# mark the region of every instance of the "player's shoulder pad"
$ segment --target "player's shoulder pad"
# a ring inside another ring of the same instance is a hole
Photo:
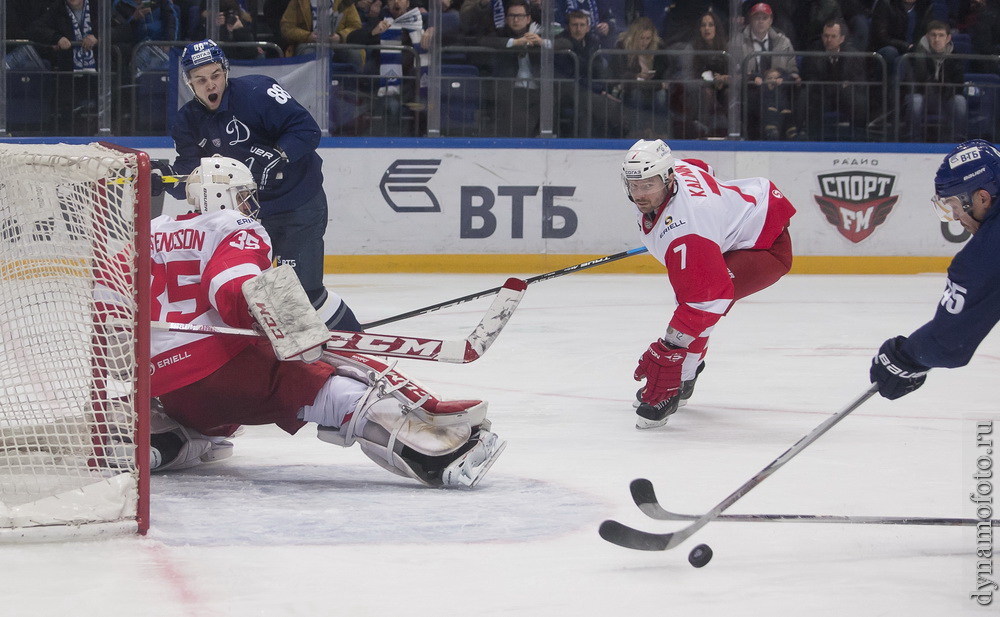
[[[699,159],[682,159],[681,162],[685,164],[699,168],[714,176],[715,174],[714,168],[711,165],[704,161]]]

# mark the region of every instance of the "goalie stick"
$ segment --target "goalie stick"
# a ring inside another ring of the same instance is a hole
[[[331,330],[329,340],[325,345],[328,350],[349,352],[388,357],[424,360],[451,363],[470,363],[481,357],[496,339],[509,320],[525,292],[528,283],[520,279],[510,278],[499,288],[499,292],[479,323],[468,337],[460,340],[444,340]],[[161,322],[152,322],[154,330],[259,337],[265,336],[254,329]]]
[[[599,534],[605,540],[623,547],[637,550],[658,551],[669,550],[677,546],[710,522],[718,518],[725,510],[824,434],[837,423],[859,407],[879,390],[877,384],[873,384],[861,395],[840,411],[830,417],[806,435],[737,489],[707,513],[699,516],[687,526],[675,532],[665,533],[651,533],[632,528],[614,520],[606,520],[600,525]]]
[[[364,330],[406,319],[471,301],[491,295],[500,291],[503,287],[496,287],[457,298],[366,323],[360,324]],[[525,285],[546,280],[608,263],[647,252],[647,247],[639,247],[630,250],[606,256],[525,279]]]
[[[915,517],[830,515],[791,514],[721,514],[714,520],[733,522],[773,522],[893,525],[942,526],[973,526],[987,522],[994,526],[1000,526],[1000,519],[984,519],[944,517]],[[652,482],[648,479],[641,478],[631,481],[630,490],[634,502],[644,514],[656,520],[679,521],[693,521],[699,519],[698,515],[676,513],[665,509],[658,501]]]

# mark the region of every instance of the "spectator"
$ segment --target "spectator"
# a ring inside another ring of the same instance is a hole
[[[383,118],[383,125],[380,130],[383,134],[398,135],[402,131],[403,109],[414,107],[418,100],[418,92],[417,56],[421,56],[419,66],[426,71],[428,61],[421,44],[426,25],[426,16],[416,8],[411,8],[410,0],[387,0],[388,14],[371,30],[360,28],[349,35],[348,43],[386,47],[373,55],[372,66],[377,66],[380,78],[371,89],[371,95],[374,101],[374,115]],[[399,47],[407,48],[400,52]]]
[[[828,123],[849,122],[851,128],[862,128],[867,123],[868,109],[868,94],[867,85],[862,83],[866,74],[864,63],[859,56],[844,55],[840,52],[853,52],[846,44],[846,24],[839,19],[829,21],[824,25],[821,40],[814,48],[826,54],[803,56],[801,75],[806,88],[805,105],[806,127],[809,138],[814,140],[841,139],[846,138],[838,134],[828,136],[825,132]]]
[[[136,44],[140,42],[149,40],[158,41],[173,41],[179,39],[178,13],[172,0],[114,0],[113,4],[114,10],[118,17],[119,23],[125,24],[132,31],[131,41]]]
[[[554,21],[563,24],[569,29],[569,15],[575,11],[583,12],[590,20],[589,34],[596,37],[602,47],[610,48],[614,45],[619,30],[609,6],[611,3],[607,0],[558,0],[554,3],[555,7]],[[621,27],[625,27],[624,22]]]
[[[291,0],[282,17],[280,24],[282,37],[289,45],[285,55],[305,53],[316,53],[318,8],[315,0]],[[329,12],[330,17],[329,44],[334,45],[347,42],[348,36],[362,25],[358,10],[351,0],[331,0]],[[343,54],[344,50],[336,50],[335,59],[341,62],[352,62],[360,66],[360,54]],[[337,58],[338,54],[343,57]]]
[[[628,52],[611,56],[611,74],[624,80],[615,85],[612,95],[621,100],[624,106],[630,135],[637,137],[644,135],[650,137],[662,136],[669,132],[668,105],[666,84],[663,80],[669,71],[668,59],[665,54],[652,53],[664,50],[663,42],[650,18],[642,17],[633,22],[619,38],[615,49]]]
[[[264,27],[263,29],[269,32],[269,36],[268,40],[275,42],[279,48],[284,49],[288,47],[290,43],[284,40],[281,34],[281,20],[291,0],[263,0],[262,14],[260,22]],[[358,5],[362,2],[359,0]]]
[[[505,7],[502,0],[464,0],[460,9],[461,30],[462,34],[470,39],[469,44],[476,44],[479,38],[495,35],[497,29],[504,27],[505,23]]]
[[[884,59],[887,69],[887,76],[890,86],[897,82],[897,61],[900,56],[915,50],[915,46],[926,31],[927,26],[933,18],[933,8],[930,0],[879,0],[872,10],[870,50],[878,53]]]
[[[483,37],[480,42],[484,46],[499,51],[494,55],[493,75],[497,80],[496,123],[500,135],[510,137],[532,137],[538,135],[540,120],[540,55],[537,51],[544,45],[559,50],[569,49],[569,44],[565,38],[553,40],[543,38],[539,33],[541,27],[530,18],[530,8],[526,0],[508,0],[505,9],[505,26],[496,30],[493,36]]]
[[[932,115],[940,117],[940,130],[937,135],[939,141],[954,142],[963,140],[967,129],[967,100],[963,94],[964,68],[962,60],[948,57],[954,50],[950,29],[946,23],[934,20],[927,26],[927,33],[919,40],[917,48],[920,53],[900,60],[912,71],[912,81],[906,78],[901,79],[900,87],[906,94],[904,100],[904,124],[911,141],[930,140],[929,119]]]
[[[743,31],[738,39],[736,53],[745,68],[745,76],[749,81],[747,98],[749,125],[746,129],[750,139],[759,138],[763,135],[764,115],[771,106],[779,105],[777,112],[780,116],[787,109],[789,118],[793,117],[792,85],[801,81],[796,64],[795,51],[789,38],[773,27],[773,12],[769,4],[760,2],[750,8],[750,23]],[[785,131],[780,133],[789,138],[796,136],[788,125]],[[768,52],[779,54],[771,56]]]
[[[873,6],[881,0],[840,0],[844,20],[847,26],[847,43],[850,48],[860,51],[866,51],[870,49],[870,35]]]
[[[101,51],[99,47],[99,13],[101,4],[96,0],[57,0],[27,28],[30,39],[50,47],[41,51],[43,56],[57,73],[55,77],[56,85],[56,111],[54,121],[55,135],[92,135],[96,133],[96,88],[97,52]]]
[[[610,96],[608,90],[610,74],[606,57],[597,54],[601,47],[600,38],[590,30],[590,16],[585,12],[576,10],[566,14],[567,29],[556,38],[567,38],[576,62],[562,53],[555,57],[556,69],[560,77],[576,80],[577,88],[573,91],[561,93],[559,110],[572,109],[575,116],[566,119],[577,125],[578,133],[570,133],[565,136],[609,138],[622,138],[621,103]],[[585,130],[589,125],[590,131]]]
[[[179,39],[178,11],[171,0],[113,0],[113,12],[112,23],[115,27],[117,39],[123,43],[123,64],[126,68],[123,74],[128,75],[149,71],[165,71],[168,64],[168,51],[159,47],[139,44],[148,41],[174,41]],[[134,66],[129,65],[134,51]]]
[[[796,20],[797,8],[803,0],[769,0],[768,5],[772,11],[771,15],[772,19],[771,27],[784,35],[791,43],[794,48],[798,45],[798,34],[796,28]],[[743,0],[743,12],[745,16],[744,23],[749,24],[752,11],[758,6],[760,0]]]
[[[729,89],[729,72],[728,59],[724,53],[728,45],[728,39],[723,21],[714,11],[709,11],[702,15],[698,23],[698,32],[691,42],[693,53],[693,69],[695,77],[704,80],[705,84],[693,90],[694,98],[688,105],[694,111],[694,121],[698,137],[725,135],[728,122],[727,116]]]
[[[1000,8],[994,3],[983,0],[967,0],[960,9],[956,21],[956,27],[958,31],[969,35],[973,54],[996,56],[1000,53]],[[1000,73],[1000,65],[995,58],[971,61],[969,67],[970,72],[991,73]]]
[[[820,45],[823,27],[830,21],[843,18],[841,6],[839,0],[800,0],[795,9],[794,16],[796,37],[793,43],[796,49],[808,49]]]
[[[43,15],[48,8],[49,2],[40,2],[36,0],[7,0],[6,31],[6,39],[13,40],[31,39],[31,28],[35,21]]]
[[[698,30],[705,14],[712,13],[720,23],[727,23],[729,18],[730,1],[726,0],[689,0],[670,4],[660,31],[666,47],[671,48],[675,44],[688,44],[692,42],[691,32]]]
[[[215,20],[218,27],[218,35],[220,43],[252,43],[257,39],[251,29],[244,20],[246,12],[241,9],[237,0],[218,0],[219,11],[215,16]],[[227,48],[227,53],[230,58],[237,59],[256,59],[263,56],[263,51],[259,47],[245,46],[231,46]],[[209,17],[206,13],[200,24],[193,33],[196,40],[201,40],[207,38],[207,21]]]

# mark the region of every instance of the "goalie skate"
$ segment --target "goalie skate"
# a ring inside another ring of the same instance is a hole
[[[480,430],[472,439],[475,445],[447,466],[442,473],[443,486],[462,486],[472,488],[482,479],[506,447],[506,440],[487,430]]]

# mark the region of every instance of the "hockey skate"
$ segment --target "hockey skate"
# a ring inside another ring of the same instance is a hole
[[[640,403],[636,409],[636,429],[647,429],[659,427],[665,425],[672,414],[676,412],[679,406],[679,396],[674,396],[655,405],[644,403]]]
[[[442,486],[456,486],[472,488],[483,478],[490,468],[506,447],[506,441],[496,434],[481,428],[472,438],[473,447],[462,454],[448,465],[441,474]]]
[[[690,380],[683,381],[681,385],[678,407],[684,407],[693,394],[698,377],[705,368],[705,362],[701,362],[697,368],[695,377]],[[638,408],[642,403],[641,398],[644,388],[639,388],[636,393],[636,399],[633,403],[633,408]]]

